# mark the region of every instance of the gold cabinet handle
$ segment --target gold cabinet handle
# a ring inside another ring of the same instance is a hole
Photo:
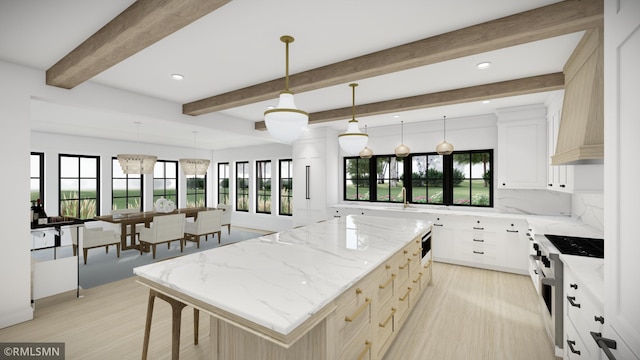
[[[420,253],[421,252],[416,252],[412,254],[414,257],[419,255]]]
[[[385,269],[389,270],[391,267],[391,265],[387,264],[385,265]]]
[[[403,265],[399,266],[399,269],[403,270],[406,269],[409,264],[412,261],[409,257],[406,262]]]
[[[431,265],[432,261],[430,259],[424,266],[425,269],[428,269]]]
[[[419,276],[414,280],[413,279],[413,283],[418,283],[420,280],[423,274],[422,272],[419,272]]]
[[[408,252],[408,250],[403,250],[403,254],[407,254]]]
[[[371,347],[372,343],[369,341],[365,341],[365,348],[359,355],[357,359],[357,360],[361,360],[365,358],[365,357],[369,351]]]
[[[363,290],[360,288],[356,288],[355,292],[357,293],[355,294],[362,294]]]
[[[396,274],[394,273],[392,273],[390,278],[383,284],[379,285],[380,290],[381,289],[385,289],[396,277]]]
[[[390,309],[392,310],[388,317],[383,321],[384,322],[379,323],[379,327],[384,328],[385,328],[388,323],[392,318],[396,312],[398,310],[395,308]]]
[[[371,303],[371,299],[369,298],[365,298],[365,300],[362,306],[356,310],[356,312],[351,316],[345,316],[345,321],[347,322],[351,322],[355,320],[369,305]]]
[[[410,287],[406,288],[408,289],[406,293],[401,297],[398,299],[401,301],[405,301],[409,295],[410,291],[411,293],[412,288]]]

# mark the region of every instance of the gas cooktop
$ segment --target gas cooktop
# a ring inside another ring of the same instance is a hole
[[[564,254],[600,258],[604,258],[604,240],[602,239],[580,237],[560,235],[545,234],[545,237],[557,248],[560,253]]]

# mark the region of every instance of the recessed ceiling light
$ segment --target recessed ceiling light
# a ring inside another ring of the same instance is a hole
[[[476,65],[477,69],[481,69],[480,70],[489,68],[491,65],[491,63],[487,61],[488,62],[483,62],[479,63]]]
[[[267,108],[268,110],[273,109],[276,107],[272,105],[268,105]]]
[[[486,104],[490,103],[490,100],[486,100],[482,101],[482,104]]]
[[[171,77],[172,79],[177,80],[183,80],[184,78],[184,76],[180,74],[172,74]]]
[[[398,118],[401,116],[399,115],[393,115],[393,118]]]

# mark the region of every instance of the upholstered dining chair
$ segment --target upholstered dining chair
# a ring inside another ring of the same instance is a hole
[[[108,254],[109,246],[114,245],[116,246],[117,256],[119,259],[120,255],[120,237],[116,234],[114,230],[105,230],[101,227],[89,228],[82,226],[81,239],[78,239],[78,231],[70,231],[72,239],[74,257],[78,253],[78,248],[82,248],[84,261],[85,266],[87,262],[88,249],[101,247],[105,247],[106,252]]]
[[[151,246],[152,250],[153,259],[156,259],[156,245],[162,243],[167,243],[168,249],[172,241],[180,241],[180,251],[183,252],[184,243],[183,243],[185,224],[185,213],[178,213],[180,214],[160,215],[154,216],[152,224],[150,228],[144,228],[140,229],[139,239],[140,245],[140,253],[142,254],[145,246]]]
[[[228,234],[230,234],[231,218],[231,214],[232,212],[231,205],[223,204],[217,204],[216,208],[218,209],[222,209],[223,210],[221,223],[222,226],[227,226],[228,230]]]
[[[204,235],[206,241],[209,234],[213,235],[217,234],[219,245],[221,242],[221,223],[223,210],[213,210],[201,211],[197,213],[196,219],[192,222],[185,220],[185,241],[195,241],[198,249],[200,245],[200,238]]]
[[[129,208],[125,209],[112,209],[111,214],[114,218],[128,214],[138,213],[141,211],[137,208]],[[128,225],[127,230],[126,236],[129,236],[131,239],[131,246],[135,245],[136,237],[140,236],[139,235],[140,229],[146,226],[143,224],[135,224],[135,234],[132,234]],[[113,228],[115,229],[117,235],[120,235],[121,229],[122,227],[118,226]]]

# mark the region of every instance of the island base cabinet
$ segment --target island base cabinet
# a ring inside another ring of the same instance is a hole
[[[282,346],[269,339],[259,336],[234,324],[210,316],[210,338],[212,359],[219,360],[238,360],[242,359],[263,360],[324,360],[337,359],[337,355],[328,330],[326,319],[319,323],[288,348]]]

